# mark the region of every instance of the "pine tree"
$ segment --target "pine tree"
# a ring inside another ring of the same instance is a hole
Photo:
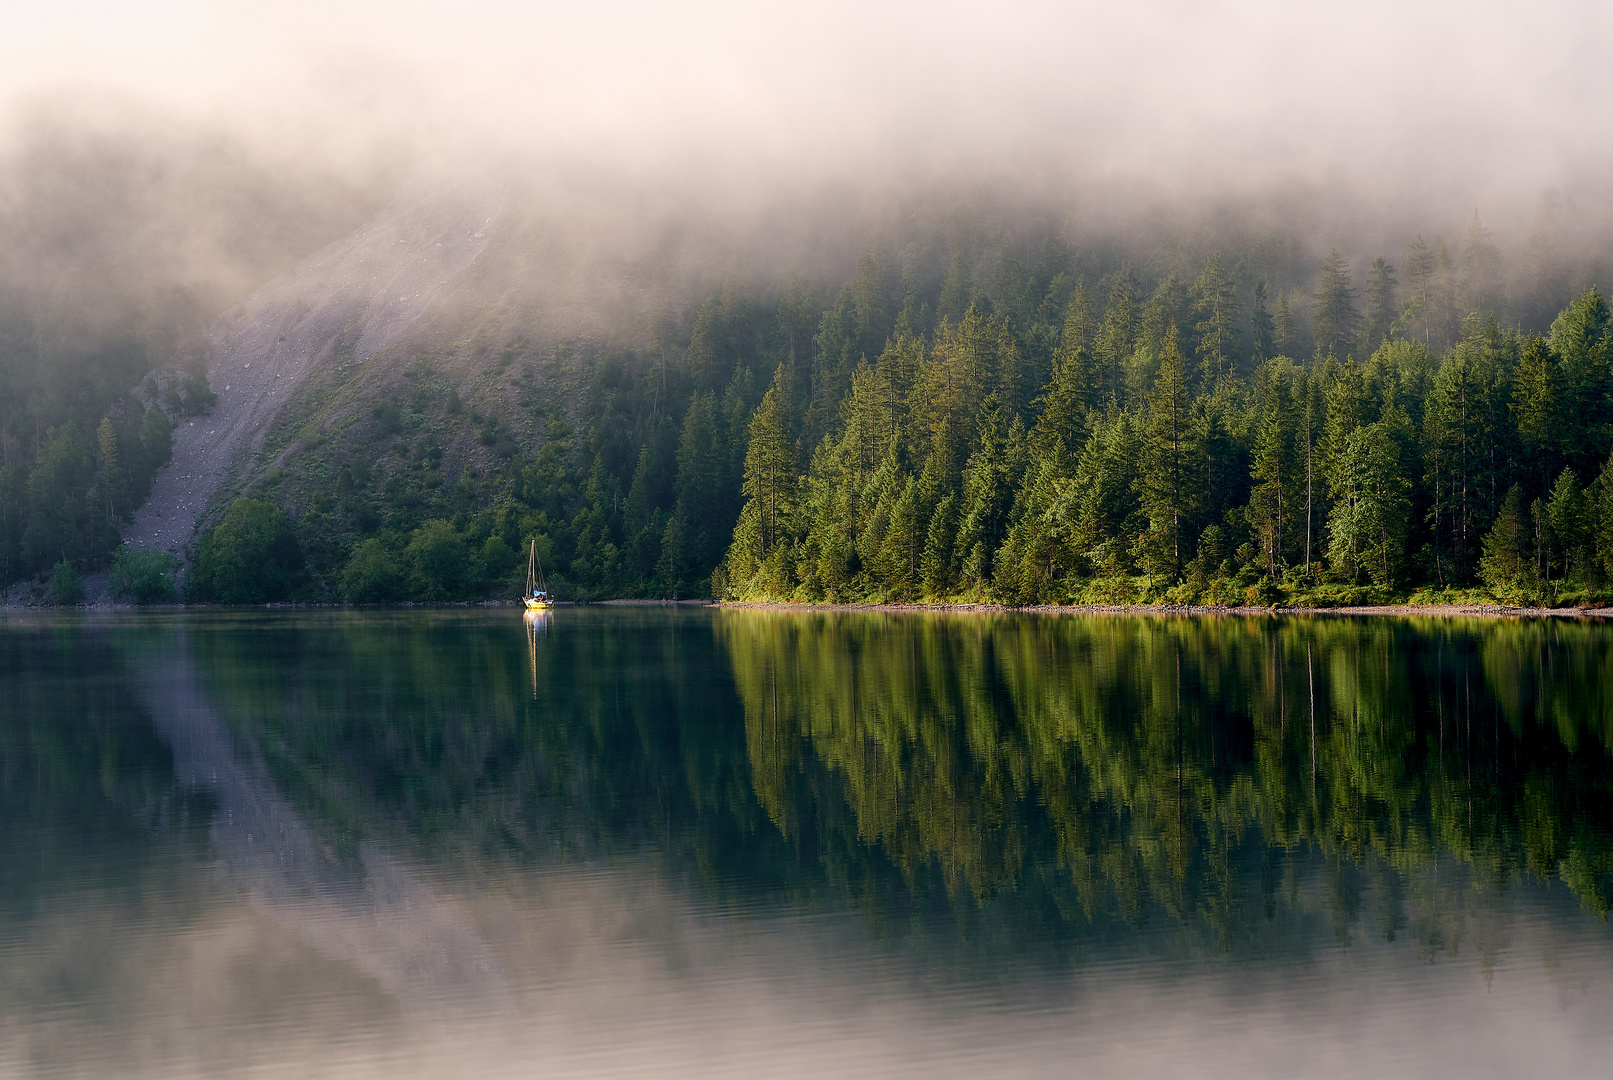
[[[1531,529],[1521,486],[1513,485],[1508,492],[1494,525],[1483,541],[1480,563],[1480,577],[1488,587],[1504,598],[1514,599],[1522,595],[1532,595],[1534,561],[1529,542]]]
[[[1275,581],[1279,576],[1295,511],[1298,471],[1294,453],[1295,425],[1292,412],[1291,379],[1285,365],[1274,365],[1275,369],[1267,374],[1267,386],[1258,423],[1251,477],[1255,481],[1248,512],[1251,528],[1265,558],[1268,575]]]
[[[674,485],[676,500],[674,515],[676,544],[669,550],[673,560],[671,567],[680,594],[686,595],[715,566],[728,540],[728,526],[722,511],[726,493],[723,488],[726,458],[721,442],[715,399],[708,395],[696,395],[687,412],[677,454],[678,467]]]
[[[1019,478],[1023,431],[1017,420],[1010,421],[1006,409],[993,399],[987,402],[977,444],[963,472],[959,525],[955,544],[956,556],[961,569],[961,584],[967,590],[985,590],[992,578],[992,557],[1003,541],[1015,486]]]
[[[1379,586],[1391,585],[1403,559],[1410,506],[1410,483],[1402,474],[1399,448],[1388,423],[1380,422],[1355,429],[1347,438],[1340,464],[1340,488],[1328,521],[1330,538],[1329,557],[1335,568],[1358,578],[1364,569]]]
[[[1397,328],[1408,336],[1417,338],[1428,344],[1431,339],[1431,327],[1433,279],[1436,267],[1436,256],[1419,235],[1408,243],[1403,261],[1406,268],[1408,293],[1406,304],[1402,309]]]
[[[1021,605],[1056,602],[1064,598],[1062,591],[1064,581],[1074,569],[1070,524],[1064,513],[1069,467],[1068,456],[1062,443],[1054,443],[1051,452],[1032,465],[1016,493],[1006,539],[993,560],[995,592],[1000,601]]]
[[[1266,361],[1277,355],[1275,348],[1275,324],[1269,309],[1266,282],[1262,280],[1255,283],[1250,315],[1251,365],[1257,369]]]
[[[1134,350],[1139,327],[1138,304],[1139,283],[1131,266],[1127,263],[1122,268],[1111,289],[1103,323],[1093,349],[1095,362],[1094,381],[1098,395],[1098,403],[1120,400],[1123,392],[1123,376]]]
[[[119,461],[117,436],[109,418],[103,418],[97,431],[101,460],[101,472],[99,484],[105,508],[107,523],[116,530],[116,520],[124,486],[123,476]]]
[[[1441,363],[1424,404],[1425,483],[1428,489],[1428,522],[1432,531],[1436,577],[1440,582],[1466,580],[1476,565],[1479,540],[1478,522],[1486,513],[1486,476],[1490,450],[1495,438],[1493,387],[1483,373],[1480,359],[1471,348],[1457,348]]]
[[[1354,303],[1356,292],[1351,286],[1349,266],[1335,247],[1323,262],[1318,290],[1314,295],[1314,303],[1312,325],[1317,350],[1324,355],[1348,355],[1353,347],[1358,318]]]
[[[1362,327],[1361,349],[1363,353],[1370,355],[1390,336],[1396,315],[1395,296],[1397,281],[1395,277],[1395,268],[1381,256],[1374,259],[1369,271],[1365,314]]]
[[[1304,535],[1302,552],[1306,572],[1310,573],[1314,560],[1313,540],[1316,534],[1319,477],[1317,473],[1317,442],[1322,430],[1324,410],[1320,381],[1313,372],[1301,369],[1296,375],[1295,390],[1295,417],[1298,427],[1295,438],[1295,451],[1300,459],[1296,466],[1302,470]]]
[[[1211,254],[1194,286],[1194,313],[1199,318],[1194,328],[1198,338],[1198,355],[1203,376],[1208,381],[1217,381],[1233,371],[1239,333],[1238,319],[1242,306],[1238,299],[1236,282],[1223,270],[1219,253]],[[1263,284],[1257,288],[1257,302],[1264,300]]]
[[[1168,573],[1172,580],[1179,576],[1183,565],[1184,527],[1192,513],[1193,475],[1198,471],[1191,439],[1192,430],[1185,361],[1174,332],[1168,337],[1162,354],[1159,375],[1148,401],[1147,432],[1143,470],[1144,510],[1164,549],[1169,552]]]
[[[776,373],[773,386],[766,392],[749,425],[742,492],[748,502],[741,512],[742,521],[754,518],[753,550],[743,550],[737,542],[729,557],[730,575],[737,586],[767,561],[774,548],[787,542],[794,534],[797,501],[793,443],[786,426],[790,380],[790,368],[781,364]]]
[[[927,529],[925,548],[921,568],[922,581],[925,595],[933,601],[951,595],[955,588],[957,568],[954,555],[956,535],[958,494],[950,490],[938,504]]]
[[[1610,331],[1610,307],[1593,286],[1574,300],[1553,322],[1549,338],[1553,354],[1559,359],[1561,440],[1576,467],[1590,471],[1607,455],[1613,439],[1613,335]]]
[[[1077,462],[1074,479],[1056,512],[1072,522],[1071,535],[1076,557],[1095,573],[1111,576],[1127,570],[1133,541],[1144,532],[1138,496],[1140,486],[1138,470],[1142,440],[1134,416],[1128,411],[1113,408],[1098,420]]]
[[[1500,253],[1492,241],[1490,231],[1483,225],[1476,208],[1468,229],[1469,241],[1462,258],[1463,293],[1465,298],[1465,307],[1468,312],[1491,313],[1496,305],[1500,260]]]
[[[1297,327],[1289,305],[1286,293],[1279,294],[1277,307],[1273,321],[1273,349],[1275,355],[1292,357],[1296,351],[1297,343]]]
[[[1543,490],[1559,459],[1558,450],[1563,432],[1558,363],[1546,339],[1536,337],[1529,341],[1514,372],[1511,411],[1526,460],[1532,463],[1532,470],[1539,479],[1539,490]]]
[[[1566,579],[1576,573],[1584,574],[1590,561],[1591,530],[1589,508],[1584,491],[1572,470],[1565,467],[1554,483],[1545,509],[1552,545],[1552,552],[1560,571],[1559,578]]]
[[[1344,477],[1344,458],[1349,437],[1366,422],[1367,394],[1361,366],[1352,361],[1341,363],[1334,361],[1325,365],[1317,372],[1325,405],[1321,437],[1318,444],[1317,471],[1325,482],[1327,498],[1330,504],[1340,499],[1346,481]]]
[[[1587,530],[1591,547],[1590,558],[1599,584],[1613,577],[1613,456],[1609,457],[1590,490],[1586,493]]]

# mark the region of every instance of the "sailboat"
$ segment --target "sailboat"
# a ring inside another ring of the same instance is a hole
[[[552,609],[553,602],[545,583],[541,565],[537,559],[534,539],[530,546],[528,572],[525,591],[523,598],[525,608],[529,611]]]

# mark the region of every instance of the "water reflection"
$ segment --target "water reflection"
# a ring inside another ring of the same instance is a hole
[[[540,695],[540,689],[538,670],[538,649],[540,640],[549,627],[553,614],[552,609],[526,609],[523,614],[523,618],[527,633],[529,656],[531,668],[531,687],[534,700]]]
[[[1613,633],[1580,623],[1283,619],[1033,618],[568,609],[557,623],[475,611],[14,618],[0,625],[0,807],[0,1073],[216,1074],[256,1066],[315,1074],[395,1074],[1046,1073],[1079,1058],[1090,1073],[1164,1075],[1593,1072],[1609,1047],[1613,1008],[1597,990],[1608,964],[1610,717],[1602,681]]]
[[[806,616],[748,611],[725,614],[720,624],[742,697],[757,797],[786,836],[809,814],[882,849],[913,885],[936,873],[949,893],[974,899],[1044,889],[1060,924],[1074,910],[1093,923],[1112,916],[1133,927],[1152,913],[1209,935],[1222,949],[1266,928],[1293,899],[1295,864],[1322,860],[1334,935],[1347,939],[1365,919],[1388,939],[1410,926],[1429,950],[1460,935],[1446,923],[1479,906],[1461,891],[1562,878],[1588,909],[1605,916],[1613,882],[1608,701],[1603,678],[1613,637],[1599,625],[1538,622],[1102,617],[1037,620],[1008,617],[892,619],[881,615]],[[1370,883],[1381,910],[1363,912],[1362,892]]]

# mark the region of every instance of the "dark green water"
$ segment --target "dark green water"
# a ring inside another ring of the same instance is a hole
[[[511,611],[0,616],[0,1075],[710,1075],[1602,1076],[1613,1047],[1613,689],[1613,628],[1577,622],[1125,617],[907,616],[630,608],[562,610],[535,627]]]

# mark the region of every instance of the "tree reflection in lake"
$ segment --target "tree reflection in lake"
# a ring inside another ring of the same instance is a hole
[[[786,837],[811,815],[882,849],[912,885],[937,872],[950,895],[980,901],[1004,894],[1073,922],[1166,917],[1230,947],[1293,904],[1302,865],[1325,876],[1335,933],[1347,938],[1364,918],[1389,939],[1409,927],[1427,949],[1458,938],[1457,920],[1477,905],[1467,893],[1562,877],[1590,910],[1605,915],[1613,882],[1613,763],[1606,748],[1613,715],[1602,675],[1613,661],[1613,634],[1599,624],[1567,622],[1296,618],[926,616],[732,611],[719,618],[744,706],[756,795]],[[1370,880],[1377,910],[1361,912],[1363,888]]]
[[[713,1072],[716,1045],[795,1046],[802,1072],[965,1064],[990,1047],[1033,1072],[1079,1047],[1100,1074],[1143,1059],[1161,1074],[1201,1075],[1207,1023],[1255,1033],[1260,1062],[1223,1043],[1223,1075],[1265,1066],[1291,1030],[1394,1028],[1433,1059],[1500,1062],[1507,1024],[1555,1034],[1566,1070],[1599,1058],[1604,1015],[1576,1002],[1610,955],[1605,916],[1613,890],[1612,718],[1602,675],[1613,655],[1613,630],[1586,622],[1038,616],[566,608],[537,628],[506,612],[268,612],[23,619],[0,623],[0,798],[9,827],[0,837],[0,1027],[39,1061],[95,1072],[77,1049],[95,1032],[124,1047],[134,1016],[155,1049],[145,1073],[175,1075],[178,1044],[199,1073],[247,1052],[291,1068],[288,1031],[314,1056],[368,1033],[362,1058],[408,1073],[486,1049],[489,1072],[544,1056],[579,1073]],[[1282,1060],[1311,1075],[1364,1063],[1321,1042]],[[1191,1037],[1137,1019],[1163,1010],[1193,1026]],[[821,1036],[858,1031],[860,1051]],[[215,989],[152,997],[153,985]],[[1440,1023],[1451,1037],[1417,1044]]]

